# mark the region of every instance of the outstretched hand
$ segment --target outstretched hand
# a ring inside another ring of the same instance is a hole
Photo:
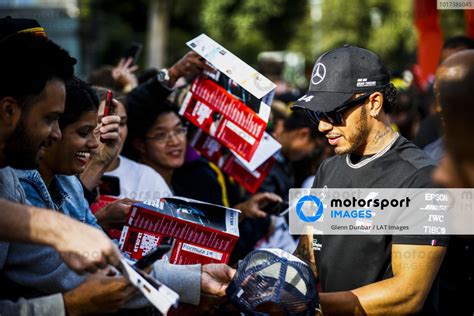
[[[126,198],[127,199],[121,199],[108,204],[94,214],[100,226],[105,230],[116,228],[121,228],[125,224],[129,214],[130,210],[130,206],[138,201]]]
[[[208,264],[202,266],[201,283],[201,289],[202,293],[206,294],[215,295],[221,297],[226,295],[225,291],[232,280],[236,272],[236,270],[230,267],[225,264]]]
[[[65,307],[68,315],[85,315],[111,313],[118,311],[127,301],[137,294],[137,289],[130,283],[126,277],[122,276],[110,276],[100,272],[90,276],[80,286],[63,294]]]
[[[127,90],[131,91],[130,90],[134,88],[138,85],[138,80],[134,72],[138,69],[138,65],[133,64],[133,58],[130,57],[126,59],[124,58],[120,59],[119,63],[113,68],[112,72],[112,76],[114,80]]]
[[[261,209],[271,202],[282,202],[281,197],[273,193],[267,192],[264,193],[258,193],[252,196],[250,199],[236,205],[234,208],[241,210],[242,214],[242,218],[248,217],[251,218],[263,218],[268,215]]]
[[[184,77],[191,77],[195,75],[204,70],[212,71],[213,69],[207,65],[202,57],[196,53],[191,51],[184,55],[181,59],[168,69],[170,78],[170,85],[174,85],[179,78]]]

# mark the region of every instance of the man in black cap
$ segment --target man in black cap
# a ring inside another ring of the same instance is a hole
[[[387,113],[393,109],[396,90],[390,82],[390,74],[376,54],[364,49],[347,45],[322,55],[315,63],[308,93],[295,103],[295,107],[303,108],[334,148],[337,155],[324,161],[318,169],[313,187],[318,188],[425,188],[433,187],[429,177],[435,165],[421,150],[391,129]],[[318,235],[302,237],[296,253],[307,258],[314,257],[322,291],[320,296],[322,311],[329,314],[381,314],[436,313],[437,308],[432,286],[443,258],[448,240],[444,237],[434,236],[394,236],[372,235],[364,236]]]

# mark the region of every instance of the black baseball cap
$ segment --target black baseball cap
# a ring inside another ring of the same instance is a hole
[[[299,99],[293,104],[292,108],[301,108],[319,112],[331,112],[340,108],[353,97],[353,94],[374,91],[385,86],[390,83],[390,76],[389,72],[378,56],[374,53],[368,50],[359,47],[344,45],[343,47],[335,49],[325,53],[318,58],[314,66],[308,91],[304,96]]]
[[[13,18],[8,16],[6,17],[0,18],[0,41],[3,41],[17,34],[28,33],[34,34],[40,36],[47,37],[45,30],[41,26],[37,21],[33,19],[19,18]]]

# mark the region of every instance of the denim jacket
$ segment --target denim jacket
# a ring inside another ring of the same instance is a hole
[[[20,286],[22,293],[29,293],[25,296],[33,297],[40,295],[64,292],[76,287],[84,281],[84,277],[77,274],[64,263],[59,254],[52,247],[22,243],[10,243],[6,260],[1,273],[10,281]],[[37,207],[53,209],[93,226],[100,228],[94,216],[90,211],[88,203],[84,199],[82,187],[76,176],[65,176],[61,175],[55,176],[51,185],[52,194],[50,194],[47,187],[37,170],[14,170],[25,190],[27,203]]]
[[[13,169],[9,167],[0,168],[0,198],[6,199],[15,202],[23,204],[27,201],[26,200],[25,193]],[[0,272],[2,268],[8,254],[9,242],[0,241]]]
[[[95,227],[101,229],[95,217],[90,210],[89,205],[84,197],[83,189],[79,179],[75,176],[55,175],[50,186],[51,194],[41,176],[37,170],[15,170],[22,186],[25,191],[28,203],[34,206],[57,210],[66,215],[74,218],[80,221]]]

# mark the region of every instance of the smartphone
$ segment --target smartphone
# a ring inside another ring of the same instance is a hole
[[[171,244],[164,242],[163,243],[155,248],[149,252],[134,264],[134,267],[140,269],[144,269],[150,266],[156,261],[162,258],[171,248]]]
[[[128,49],[125,52],[123,56],[124,59],[132,58],[134,64],[135,63],[136,63],[141,53],[143,46],[143,44],[138,42],[132,42]]]
[[[113,92],[111,90],[107,90],[106,99],[103,116],[104,117],[114,114],[114,111],[112,103],[113,96]]]
[[[270,215],[280,216],[282,213],[286,213],[285,211],[289,208],[289,204],[286,202],[271,202],[262,208],[263,209],[261,210]]]
[[[118,177],[114,176],[107,175],[103,175],[101,178],[99,188],[100,194],[104,195],[119,196],[120,196],[120,181]]]

